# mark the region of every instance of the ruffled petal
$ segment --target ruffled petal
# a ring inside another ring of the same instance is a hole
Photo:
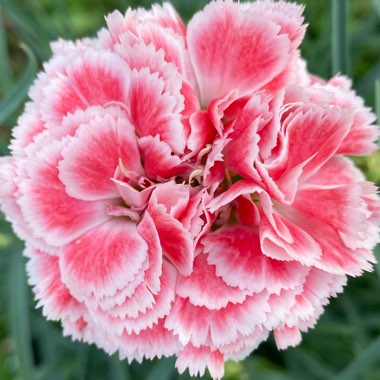
[[[130,69],[123,59],[117,55],[107,51],[94,51],[90,49],[83,52],[74,52],[66,58],[66,69],[63,73],[52,75],[47,84],[43,89],[44,98],[41,101],[41,114],[48,127],[59,126],[64,116],[77,110],[98,105],[102,106],[110,102],[118,102],[125,103],[128,96],[130,77]]]
[[[259,235],[252,229],[245,226],[236,226],[231,226],[223,227],[217,231],[207,235],[202,242],[208,255],[208,263],[216,266],[216,275],[221,277],[230,286],[237,286],[242,290],[246,289],[252,292],[259,292],[266,290],[270,293],[278,293],[283,289],[293,289],[302,283],[309,269],[296,261],[286,262],[272,259],[264,255],[261,250]]]
[[[146,258],[148,247],[144,239],[139,235],[135,223],[123,220],[111,220],[89,231],[71,243],[63,247],[60,263],[63,281],[77,299],[84,299],[92,295],[98,298],[103,296],[115,294],[117,290],[122,288],[132,281],[141,268]]]
[[[217,310],[226,307],[228,303],[242,303],[250,292],[242,290],[237,287],[233,287],[226,284],[221,277],[216,276],[214,265],[209,265],[207,261],[207,255],[203,254],[198,254],[194,261],[193,273],[189,277],[179,276],[176,291],[179,296],[183,298],[188,297],[191,303],[196,306],[204,306],[211,310]]]
[[[42,306],[44,316],[48,319],[55,320],[59,320],[67,318],[74,322],[82,316],[85,310],[85,306],[75,299],[61,279],[61,274],[59,264],[59,258],[42,251],[27,247],[25,255],[30,258],[27,265],[28,280],[29,284],[33,286],[33,290],[35,294],[35,299],[39,301],[37,307]]]
[[[67,192],[70,196],[83,200],[91,201],[101,199],[117,198],[119,194],[117,187],[111,179],[120,163],[128,170],[139,174],[143,173],[139,152],[133,127],[127,118],[115,118],[108,113],[102,117],[96,117],[81,125],[75,135],[68,143],[62,151],[62,160],[59,164],[60,178],[64,184]]]
[[[171,215],[165,204],[160,203],[160,194],[153,192],[148,206],[148,211],[154,221],[161,243],[164,255],[168,258],[181,274],[188,275],[191,273],[193,264],[194,254],[193,240],[190,233],[185,229],[181,222],[180,222]],[[174,196],[174,203],[179,199],[175,196],[177,188],[183,186],[168,183],[170,184],[165,187],[167,192],[166,196],[170,196],[170,190]]]
[[[29,178],[23,179],[20,183],[19,189],[21,196],[18,203],[26,220],[33,232],[35,236],[43,239],[52,246],[63,245],[75,239],[90,229],[103,223],[109,219],[106,210],[106,204],[102,202],[87,202],[75,199],[69,196],[66,192],[64,184],[60,181],[59,176],[58,165],[62,158],[61,151],[65,144],[62,140],[61,142],[55,142],[50,145],[42,147],[38,145],[35,147],[40,149],[29,163],[26,169]]]
[[[207,367],[210,373],[210,374],[214,380],[220,380],[224,374],[224,355],[218,350],[213,350],[206,346],[195,347],[189,343],[186,347],[182,349],[177,358],[176,367],[181,375],[188,368],[191,376],[204,376],[205,371]]]
[[[260,15],[244,12],[240,5],[231,1],[215,1],[206,6],[203,11],[196,14],[189,23],[187,38],[189,50],[191,58],[200,89],[202,103],[206,105],[212,100],[227,94],[231,90],[237,88],[243,92],[257,90],[266,85],[283,70],[289,59],[290,40],[286,35],[279,35],[281,28],[268,18],[264,18]]]

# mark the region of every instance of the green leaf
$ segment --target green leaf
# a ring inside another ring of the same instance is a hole
[[[30,319],[28,303],[28,290],[26,282],[25,267],[23,256],[19,253],[12,256],[11,264],[10,277],[9,276],[10,286],[9,302],[10,308],[10,325],[11,331],[15,344],[15,352],[19,361],[19,374],[23,380],[34,380],[33,356],[31,343],[32,343],[30,328]]]
[[[163,358],[158,361],[157,361],[146,380],[170,380],[173,376],[175,372],[174,361],[175,363],[175,359],[176,358],[173,357],[169,358]]]
[[[377,79],[375,82],[375,110],[377,117],[377,122],[379,125],[380,121],[380,79]]]
[[[332,27],[331,29],[332,33],[331,37],[332,41],[332,74],[343,73],[343,74],[347,73],[348,50],[347,47],[347,8],[346,10],[347,0],[331,0],[332,8]]]
[[[376,268],[378,276],[380,277],[380,244],[378,244],[375,249],[374,251],[377,261]]]
[[[355,360],[342,371],[339,375],[334,378],[334,380],[351,380],[358,379],[359,375],[367,374],[367,370],[374,364],[378,363],[380,360],[380,335],[364,350],[361,353]]]
[[[308,373],[314,377],[323,380],[331,378],[333,374],[329,368],[328,368],[311,355],[304,351],[300,349],[294,349],[283,352],[288,362],[293,362],[298,364],[300,373],[302,376],[302,373]]]
[[[11,90],[13,73],[12,73],[9,55],[8,51],[7,42],[4,25],[3,0],[0,0],[0,58],[1,56],[0,63],[0,84],[4,94],[9,92]]]
[[[114,354],[110,359],[111,380],[132,380],[132,378],[130,374],[129,369],[125,361],[120,360],[118,356],[119,355]]]
[[[37,67],[37,62],[35,57],[33,53],[30,48],[23,44],[21,44],[21,48],[25,51],[28,57],[28,64],[21,79],[16,87],[3,102],[0,103],[0,124],[4,123],[17,109],[21,104],[24,100],[27,94],[29,88],[36,75]]]

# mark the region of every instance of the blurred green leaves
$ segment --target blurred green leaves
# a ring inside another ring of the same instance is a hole
[[[29,88],[34,80],[36,75],[37,69],[37,62],[33,52],[26,45],[22,44],[21,47],[27,55],[28,59],[28,64],[21,78],[13,90],[9,93],[4,101],[0,102],[0,124],[4,123],[14,112],[18,109],[25,99],[28,92]],[[7,88],[8,84],[3,88]]]

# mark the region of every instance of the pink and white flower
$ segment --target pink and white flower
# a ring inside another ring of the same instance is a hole
[[[203,374],[207,367],[215,380],[222,378],[225,359],[239,360],[250,354],[273,331],[278,349],[299,344],[302,333],[313,327],[331,297],[342,291],[348,275],[357,276],[371,269],[375,259],[371,251],[379,239],[380,204],[376,189],[344,155],[364,155],[375,151],[378,134],[374,116],[353,91],[347,78],[337,76],[326,82],[309,74],[298,50],[306,30],[300,6],[282,1],[261,0],[244,4],[219,0],[210,3],[185,26],[170,4],[154,5],[151,10],[128,10],[124,16],[116,11],[106,17],[107,27],[100,30],[96,38],[72,42],[60,40],[52,44],[53,55],[29,92],[30,99],[12,135],[11,156],[0,159],[0,201],[4,213],[26,245],[29,279],[45,317],[62,322],[64,333],[131,360],[177,355],[177,368],[182,373],[187,367],[192,375]]]

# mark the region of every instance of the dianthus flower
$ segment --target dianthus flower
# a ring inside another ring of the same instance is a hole
[[[10,156],[0,158],[1,207],[19,237],[25,241],[29,281],[46,318],[61,321],[64,333],[131,360],[177,355],[177,370],[203,374],[207,366],[214,380],[222,378],[225,359],[243,359],[273,332],[279,350],[300,343],[302,333],[313,327],[331,297],[342,291],[347,275],[358,276],[371,269],[375,260],[372,250],[379,238],[380,204],[377,191],[345,155],[366,155],[376,150],[377,129],[374,116],[353,91],[349,79],[338,75],[327,82],[309,74],[298,50],[307,27],[303,24],[302,5],[264,0],[248,3],[216,0],[194,16],[186,27],[170,4],[107,15],[107,28],[101,29],[96,38],[71,41],[60,40],[51,44],[53,54],[29,92],[30,99],[14,130]]]

